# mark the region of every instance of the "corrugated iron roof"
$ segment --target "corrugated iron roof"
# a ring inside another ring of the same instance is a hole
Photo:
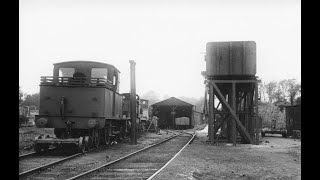
[[[188,103],[174,97],[171,97],[171,98],[164,100],[160,102],[156,103],[150,106],[195,106],[193,105]]]

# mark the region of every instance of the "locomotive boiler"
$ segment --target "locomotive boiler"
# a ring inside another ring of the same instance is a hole
[[[42,76],[40,86],[40,101],[39,114],[35,118],[35,123],[38,128],[54,128],[55,137],[41,135],[37,137],[34,142],[34,148],[36,152],[48,149],[51,144],[57,147],[76,146],[82,152],[94,147],[98,147],[103,144],[109,145],[115,140],[123,138],[129,135],[129,130],[130,118],[123,115],[123,107],[126,103],[124,100],[125,96],[119,93],[119,82],[120,71],[114,65],[99,62],[87,61],[68,61],[54,64],[53,76]]]

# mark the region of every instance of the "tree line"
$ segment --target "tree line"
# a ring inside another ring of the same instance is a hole
[[[290,102],[291,104],[291,99],[293,103],[301,103],[301,82],[299,82],[295,79],[285,79],[279,81],[261,82],[259,85],[259,93],[260,99],[262,102],[275,103],[286,102]]]
[[[261,82],[259,85],[259,94],[260,100],[258,105],[259,111],[259,115],[262,119],[262,127],[271,127],[272,120],[275,120],[278,128],[286,128],[286,114],[284,109],[283,102],[289,105],[301,104],[301,82],[299,82],[295,79],[285,79],[279,81]]]

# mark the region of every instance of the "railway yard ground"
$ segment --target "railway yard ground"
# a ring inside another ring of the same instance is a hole
[[[28,126],[23,125],[20,129],[19,127],[19,155],[33,151],[33,146],[32,148],[33,140],[34,140],[36,136],[38,136],[42,134],[48,134],[54,136],[54,133],[52,128],[38,128],[35,126],[28,125]]]
[[[301,179],[301,139],[283,138],[280,135],[272,135],[262,138],[260,145],[240,144],[236,146],[226,143],[220,143],[211,147],[208,141],[207,132],[204,128],[202,131],[198,131],[195,139],[165,168],[160,173],[153,178],[156,179],[184,179],[195,180],[199,179],[203,180],[216,179]],[[45,174],[50,174],[59,173],[58,179],[65,179],[72,175],[80,174],[83,171],[94,168],[145,147],[156,142],[172,136],[173,132],[168,132],[160,130],[161,136],[154,133],[144,133],[138,139],[138,145],[130,145],[128,140],[109,147],[104,147],[99,151],[87,153],[80,158],[68,161],[55,170],[47,169]],[[32,146],[32,141],[34,137],[42,133],[47,134],[53,134],[53,129],[39,129],[35,127],[23,127],[19,129],[19,155],[33,151]],[[24,168],[29,169],[26,165],[19,164],[19,169]]]
[[[184,149],[166,168],[153,179],[173,179],[205,180],[218,179],[240,179],[244,180],[255,179],[301,179],[301,139],[284,138],[276,134],[264,137],[259,145],[243,144],[237,144],[237,146],[232,146],[232,144],[222,143],[212,146],[208,143],[207,131],[198,131],[196,137],[191,144]]]

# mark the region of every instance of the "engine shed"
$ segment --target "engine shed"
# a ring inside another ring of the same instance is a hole
[[[151,105],[152,109],[152,115],[156,115],[159,119],[159,120],[158,124],[159,128],[164,128],[175,129],[179,128],[180,125],[176,123],[176,119],[179,118],[189,119],[188,122],[183,123],[183,127],[186,128],[192,128],[192,122],[191,124],[192,118],[192,110],[194,106],[193,105],[183,101],[174,97],[170,98],[162,101]]]

